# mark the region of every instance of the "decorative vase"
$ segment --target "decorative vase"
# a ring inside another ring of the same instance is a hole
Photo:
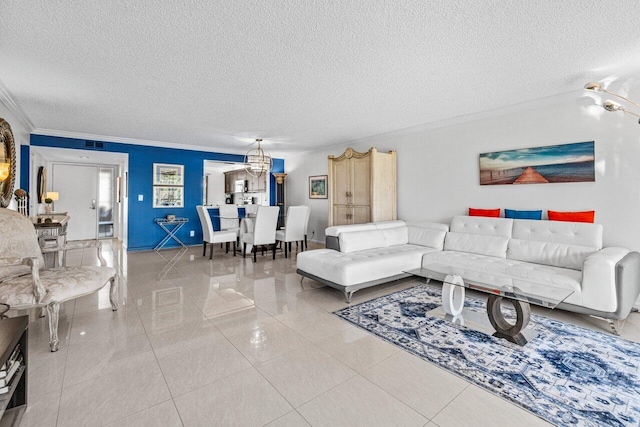
[[[50,203],[46,203],[48,204],[45,204],[45,214],[52,214],[52,205]]]

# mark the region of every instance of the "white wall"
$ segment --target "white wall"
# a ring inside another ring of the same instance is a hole
[[[417,128],[383,135],[311,153],[286,158],[287,172],[287,195],[289,205],[304,204],[311,206],[310,230],[316,230],[314,240],[324,241],[324,230],[327,225],[327,200],[308,200],[308,176],[327,174],[327,154],[340,155],[348,145],[363,152],[374,146],[380,151],[398,150],[398,214],[400,219],[424,219],[448,223],[453,215],[466,214],[468,207],[489,208],[535,209],[569,211],[596,210],[596,222],[604,225],[604,242],[606,246],[621,246],[640,251],[640,127],[634,117],[606,111],[579,92],[451,121],[438,128]],[[555,184],[479,186],[478,155],[485,152],[587,141],[595,141],[596,169],[596,182]]]
[[[223,172],[217,170],[209,171],[205,170],[206,174],[208,177],[208,205],[221,205],[225,204],[225,177]]]
[[[30,137],[29,133],[20,123],[16,118],[2,102],[0,102],[0,117],[6,120],[10,125],[14,137],[16,152],[16,176],[15,185],[13,190],[20,188],[20,145],[29,145]],[[11,209],[17,209],[17,204],[14,196],[9,207]]]

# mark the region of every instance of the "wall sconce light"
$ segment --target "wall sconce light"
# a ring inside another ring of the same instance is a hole
[[[584,86],[585,91],[586,90],[597,92],[603,92],[612,95],[621,99],[640,108],[640,104],[637,103],[621,95],[612,92],[605,89],[600,83],[594,82],[590,82]],[[605,100],[602,104],[602,106],[605,110],[613,112],[617,111],[621,111],[639,118],[638,122],[640,125],[640,116],[639,114],[624,108],[621,104],[610,100]]]

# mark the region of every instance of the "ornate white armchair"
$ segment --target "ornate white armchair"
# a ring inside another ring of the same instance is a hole
[[[101,242],[94,241],[69,242],[60,247],[40,249],[34,226],[28,218],[14,211],[0,208],[0,302],[9,305],[13,309],[46,308],[49,316],[50,346],[52,352],[58,351],[58,320],[60,303],[94,293],[110,282],[110,299],[113,311],[117,311],[117,285],[115,268],[107,267],[101,252]],[[49,269],[44,269],[44,260],[41,252],[55,252],[89,248],[96,247],[100,266],[67,267],[66,266]]]

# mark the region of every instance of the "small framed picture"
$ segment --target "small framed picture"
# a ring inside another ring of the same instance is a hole
[[[153,185],[173,186],[184,186],[184,165],[165,164],[153,163]]]
[[[154,186],[153,208],[171,208],[184,207],[184,200],[183,187],[158,186]]]
[[[327,190],[327,175],[322,175],[320,176],[309,176],[309,199],[328,199]]]

